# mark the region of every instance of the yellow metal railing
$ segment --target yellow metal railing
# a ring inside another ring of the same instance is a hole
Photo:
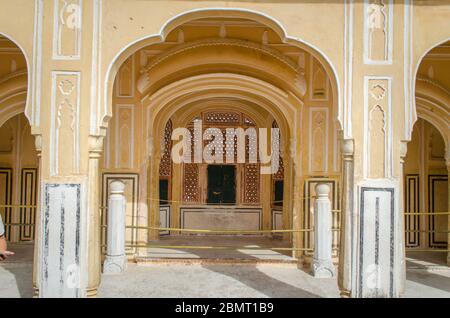
[[[256,234],[279,233],[310,233],[314,232],[314,229],[295,229],[273,230],[216,230],[194,229],[146,226],[126,226],[126,228],[140,230],[168,231],[190,233],[219,234]],[[417,215],[433,216],[438,215],[450,215],[450,212],[406,212],[402,214],[406,216]],[[412,252],[450,252],[450,249],[443,249],[431,248],[427,249],[411,248],[406,248]],[[4,204],[0,204],[0,208],[14,208],[33,209],[38,207],[35,205],[26,205]],[[450,233],[450,230],[405,230],[406,233]],[[35,224],[31,223],[4,223],[5,227],[35,227]],[[313,251],[313,248],[269,248],[273,250],[279,249],[284,250],[309,251]],[[150,246],[139,244],[130,244],[126,247],[148,247]],[[212,247],[204,247],[207,249],[211,248],[224,249],[231,248],[236,249],[236,247]],[[108,209],[107,206],[102,206],[98,208],[103,212]],[[343,212],[340,210],[331,210],[332,213],[339,214]],[[197,246],[183,246],[183,248],[202,248]],[[339,232],[340,228],[333,228],[332,231]],[[106,228],[108,225],[101,225],[101,228]],[[150,247],[156,247],[154,244]]]

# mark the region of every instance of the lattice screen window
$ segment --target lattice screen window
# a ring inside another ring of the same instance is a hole
[[[260,169],[259,164],[245,164],[244,177],[244,188],[243,199],[244,203],[251,204],[258,204],[260,201],[259,193],[260,183],[259,175],[260,177]]]
[[[244,125],[249,126],[256,126],[255,122],[250,118],[246,116],[245,115],[243,121]]]
[[[273,175],[273,179],[276,180],[283,180],[284,178],[284,166],[283,159],[281,156],[281,146],[280,142],[281,138],[281,133],[280,135],[280,139],[276,141],[278,145],[278,149],[280,149],[279,166],[279,168],[276,174]],[[272,128],[278,128],[278,125],[276,121],[273,121]]]
[[[239,113],[231,112],[208,112],[204,114],[204,120],[206,124],[240,124],[241,122],[241,116]]]
[[[256,127],[254,120],[239,112],[215,111],[203,113],[192,120],[188,126],[192,136],[194,132],[194,121],[203,118],[203,132],[209,127],[242,127],[244,130],[249,127]],[[241,201],[245,204],[260,204],[260,175],[259,171],[260,167],[259,163],[253,164],[246,163],[242,166],[244,171],[241,182]],[[200,182],[199,173],[200,165],[195,163],[185,164],[183,169],[184,173],[183,198],[183,202],[200,203]],[[223,148],[223,162],[226,163],[226,154],[230,155],[234,152],[234,160],[237,161],[237,137],[227,141],[225,128],[221,128],[225,145]],[[257,130],[255,134],[251,134],[245,138],[246,155],[247,163],[249,158],[254,157],[258,160],[257,141]],[[211,144],[211,140],[203,141],[203,145]],[[249,149],[252,142],[256,147]],[[212,143],[218,143],[215,138]],[[192,158],[194,154],[194,150],[192,147]],[[216,146],[224,145],[221,143]]]
[[[184,164],[184,185],[183,202],[199,202],[200,195],[199,186],[199,164]]]
[[[234,162],[237,162],[238,157],[237,154],[238,149],[237,148],[237,137],[235,134],[233,139],[229,138],[228,140],[227,137],[226,131],[224,128],[223,132],[224,144],[225,145],[224,152],[225,158],[224,156],[224,161],[225,163],[226,159],[228,156],[234,158]]]
[[[259,144],[258,146],[257,132],[256,130],[256,134],[248,134],[248,138],[246,135],[245,142],[246,151],[245,153],[246,157],[246,161],[248,162],[250,158],[257,158],[258,161],[259,159],[259,155],[258,150]],[[251,147],[250,146],[250,145],[255,145]]]
[[[166,125],[162,142],[162,147],[163,151],[160,163],[159,172],[160,177],[170,177],[171,175],[171,171],[172,167],[171,162],[171,147],[172,143],[171,140],[172,128],[172,124],[171,120],[169,120]]]

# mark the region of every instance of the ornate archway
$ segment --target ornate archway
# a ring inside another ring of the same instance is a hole
[[[448,74],[450,67],[450,42],[446,39],[423,54],[417,66],[415,81],[415,102],[417,118],[407,150],[404,166],[405,220],[407,256],[420,259],[432,259],[427,252],[438,249],[441,253],[433,253],[437,262],[449,263],[448,252],[449,241],[448,237],[449,221],[448,213],[450,204],[449,198],[450,188],[448,182],[448,176],[450,169],[450,130],[448,124],[450,117],[450,78]]]
[[[173,129],[187,126],[186,120],[207,111],[225,111],[246,114],[264,127],[280,129],[283,166],[284,174],[281,195],[284,202],[281,215],[283,229],[312,229],[314,221],[310,214],[314,200],[314,186],[319,182],[327,182],[332,188],[333,209],[339,209],[340,155],[339,150],[338,91],[333,69],[316,50],[298,41],[288,38],[282,29],[230,10],[205,10],[192,16],[186,14],[187,21],[175,26],[168,22],[164,36],[146,38],[131,45],[120,54],[110,70],[110,76],[117,74],[114,87],[110,85],[107,96],[111,104],[107,104],[109,114],[113,114],[107,135],[103,171],[103,202],[107,196],[107,183],[113,176],[129,179],[129,192],[135,194],[129,213],[130,226],[157,228],[161,223],[160,201],[169,201],[160,197],[160,163],[164,156],[165,146],[159,141],[168,139],[165,133],[169,120]],[[291,242],[295,257],[304,256],[308,263],[313,246],[312,232],[303,233],[285,234],[284,239]],[[261,196],[261,209],[265,211],[261,229],[271,229],[274,222],[271,216],[272,202],[272,175],[261,181],[266,191]],[[159,237],[159,231],[134,231],[130,229],[128,243],[142,246]],[[183,172],[173,176],[172,195],[182,187]],[[164,223],[173,226],[182,226],[177,211],[174,219]],[[176,211],[181,206],[174,201],[183,201],[180,196],[172,199]],[[334,247],[337,248],[339,233],[334,234]],[[333,220],[335,228],[339,226],[337,215]],[[131,249],[137,254],[147,251]]]

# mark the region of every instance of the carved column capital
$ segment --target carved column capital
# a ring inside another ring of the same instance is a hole
[[[404,164],[406,156],[407,156],[407,149],[408,141],[404,140],[402,141],[400,141],[400,154],[401,164]]]
[[[341,145],[341,151],[345,160],[352,159],[354,154],[354,140],[352,139],[343,139]]]
[[[89,158],[100,158],[103,150],[103,143],[104,137],[102,136],[89,136],[88,142],[89,148]]]
[[[39,157],[41,156],[42,148],[42,135],[36,135],[34,136],[35,138],[35,145],[37,153],[38,158]]]
[[[448,172],[450,173],[450,154],[447,154],[445,160],[446,160],[446,164]]]

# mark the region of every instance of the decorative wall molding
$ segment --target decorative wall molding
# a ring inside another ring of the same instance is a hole
[[[121,66],[116,77],[116,82],[115,84],[116,88],[115,93],[117,98],[134,98],[135,96],[135,54],[134,54],[126,60]]]
[[[37,200],[38,172],[37,168],[22,168],[21,175],[21,181],[20,204],[27,206],[34,206],[37,204]],[[34,225],[36,220],[36,207],[28,207],[26,208],[20,208],[20,223],[25,224]],[[34,241],[35,226],[20,226],[20,241]]]
[[[324,68],[322,66],[312,55],[310,55],[309,76],[309,98],[314,101],[329,101],[329,80]]]
[[[392,0],[365,0],[364,5],[364,64],[392,64],[393,46],[393,12],[394,8]]]
[[[217,207],[209,207],[181,207],[180,212],[180,228],[219,230],[227,229],[234,230],[262,230],[262,210],[259,208],[239,208]]]
[[[130,169],[134,167],[134,158],[135,142],[134,138],[135,132],[135,120],[134,111],[136,106],[132,104],[117,104],[115,108],[116,109],[115,118],[115,154],[114,152],[115,160],[115,168],[128,168]]]
[[[404,38],[403,46],[404,54],[403,58],[404,62],[404,89],[405,107],[404,114],[405,121],[404,125],[405,129],[405,140],[410,140],[413,127],[416,110],[414,108],[414,98],[415,98],[413,74],[412,58],[413,54],[413,0],[405,0],[403,5],[404,7],[404,23],[403,40]]]
[[[2,167],[0,170],[0,204],[5,205],[11,205],[13,201],[13,168],[8,168]],[[12,223],[12,214],[13,208],[0,208],[0,213],[2,220],[4,224]],[[5,237],[7,240],[11,240],[11,233],[12,227],[5,225]]]
[[[390,178],[393,174],[392,139],[393,141],[392,126],[392,79],[389,77],[384,77],[364,76],[364,145],[363,166],[364,178],[381,179],[386,178]]]
[[[31,102],[31,110],[26,110],[27,115],[31,111],[31,124],[37,127],[40,127],[41,94],[42,66],[42,46],[43,38],[42,40],[43,17],[43,0],[35,0],[34,28],[33,41],[33,69],[28,71],[31,72],[32,70],[31,83],[28,84],[31,85],[31,94],[30,98]]]
[[[270,56],[284,64],[293,71],[297,72],[299,69],[298,65],[291,59],[284,55],[278,50],[272,48],[261,44],[237,39],[225,38],[208,38],[182,44],[184,45],[174,47],[166,51],[155,59],[153,60],[141,70],[142,73],[147,72],[167,59],[178,54],[185,54],[187,51],[203,47],[218,46],[233,46],[251,49]]]
[[[100,53],[102,48],[101,43],[102,14],[102,7],[103,3],[102,0],[92,0],[93,10],[93,21],[92,44],[92,55],[91,76],[91,80],[90,123],[90,135],[98,135],[98,112],[98,108],[101,102],[100,90],[101,88],[101,82],[99,79],[99,74],[101,74],[101,55]]]
[[[343,101],[343,106],[339,108],[339,120],[342,124],[344,132],[344,138],[352,138],[352,112],[353,90],[353,48],[354,26],[354,11],[353,0],[345,0],[344,9],[344,29],[345,33],[344,48],[344,80]]]
[[[328,107],[311,107],[309,110],[309,151],[308,170],[310,174],[316,172],[328,172],[329,137],[329,111]]]
[[[83,0],[54,0],[54,12],[53,47],[53,60],[77,60],[81,58],[82,28],[82,6]]]
[[[419,175],[415,174],[409,174],[405,176],[405,213],[415,213],[420,212],[420,188]],[[413,231],[419,231],[421,228],[421,219],[419,215],[405,215],[405,231],[406,247],[419,247],[421,243],[420,240],[421,236],[419,232],[410,232]]]
[[[79,174],[80,148],[79,142],[80,110],[80,88],[81,72],[53,71],[52,76],[51,120],[50,141],[50,176],[63,175]],[[62,158],[67,158],[64,160],[59,160]]]
[[[279,208],[272,208],[271,213],[272,211],[272,229],[275,230],[283,230],[283,211],[281,207]],[[273,235],[276,235],[278,233],[273,233]]]
[[[160,205],[160,213],[159,220],[160,222],[159,227],[164,228],[170,228],[171,210],[171,206],[169,205]],[[160,235],[169,235],[171,231],[167,230],[162,230],[158,233],[160,233]]]
[[[428,175],[428,212],[447,212],[447,208],[448,200],[441,200],[448,195],[448,175]],[[441,231],[448,231],[447,221],[448,222],[446,215],[429,215],[428,218],[428,240],[428,247],[433,248],[447,248],[447,239],[448,233],[438,233]],[[438,232],[432,232],[437,230]]]

